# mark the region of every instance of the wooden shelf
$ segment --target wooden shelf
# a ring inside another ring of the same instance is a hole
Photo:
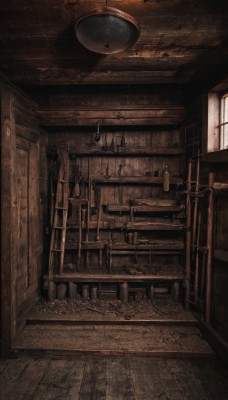
[[[112,246],[112,250],[138,250],[136,251],[145,250],[183,250],[184,248],[184,243],[181,241],[175,240],[177,241],[159,240],[146,244],[138,244],[118,243],[113,243]]]
[[[112,221],[101,221],[99,225],[99,229],[102,230],[108,230],[106,229],[115,230],[123,230],[146,231],[180,231],[186,228],[184,224],[168,222],[167,223],[161,222],[157,222],[139,221],[123,223],[121,222],[117,222],[113,223]],[[89,225],[90,229],[90,230],[97,229],[97,221],[90,221]],[[78,229],[78,224],[73,224],[68,226],[68,229]],[[82,228],[83,230],[86,229],[86,223],[83,223]]]
[[[218,190],[223,191],[221,190],[228,191],[228,183],[226,183],[214,182],[213,184],[213,188],[214,190]]]
[[[167,230],[165,231],[177,230],[179,231],[184,229],[185,227],[185,225],[178,223],[174,223],[166,222],[168,223],[162,222],[157,222],[139,221],[135,221],[133,222],[127,222],[126,224],[126,228],[127,230],[131,230],[138,231],[138,230],[145,231],[162,230],[160,231]]]
[[[141,213],[162,212],[178,212],[182,211],[185,207],[184,205],[164,206],[160,206],[156,205],[152,206],[142,205],[133,205],[135,206],[126,205],[110,204],[106,206],[107,212],[129,212],[133,211],[135,213]]]
[[[148,251],[161,250],[161,251],[168,250],[168,254],[173,253],[171,252],[176,251],[181,252],[184,248],[184,243],[178,240],[174,241],[164,240],[160,240],[152,242],[147,244],[143,244],[137,243],[138,244],[120,243],[112,243],[110,247],[113,253],[115,250],[120,251],[129,251],[138,252],[145,251],[145,254],[148,254]],[[81,247],[82,250],[104,249],[105,245],[109,244],[104,241],[97,241],[92,242],[82,242]],[[66,250],[78,250],[78,242],[66,242]]]
[[[143,184],[152,185],[150,184],[158,185],[162,185],[163,181],[162,177],[146,176],[109,176],[111,177],[101,176],[93,176],[91,179],[95,182],[93,183],[102,184],[127,184],[125,185],[139,184],[139,185]],[[170,180],[170,184],[173,185],[182,185],[183,183],[183,179],[178,177],[175,177],[171,176]]]
[[[99,241],[95,241],[93,242],[82,242],[81,245],[81,250],[89,250],[104,249],[105,245],[105,242]],[[68,250],[77,250],[78,248],[78,242],[66,242],[65,249]]]
[[[116,283],[127,282],[135,282],[139,283],[149,281],[159,282],[172,281],[183,281],[183,274],[165,275],[137,275],[105,274],[85,274],[75,273],[71,274],[65,273],[67,274],[62,274],[54,274],[52,280],[56,282],[112,282]],[[46,281],[48,278],[46,276]]]
[[[181,147],[167,148],[169,147],[149,148],[143,147],[139,148],[135,147],[120,147],[114,150],[110,150],[110,146],[106,148],[104,147],[95,146],[91,147],[71,148],[70,153],[76,156],[113,156],[117,157],[122,156],[165,156],[163,155],[172,156],[178,156],[183,154],[183,148]]]

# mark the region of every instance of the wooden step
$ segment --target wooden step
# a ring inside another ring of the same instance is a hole
[[[49,354],[62,355],[78,355],[87,354],[112,356],[123,355],[128,355],[152,357],[179,357],[183,358],[190,357],[205,357],[214,356],[214,352],[208,344],[203,338],[197,327],[191,326],[143,326],[127,325],[123,326],[117,325],[83,325],[79,326],[71,325],[64,325],[60,324],[40,324],[28,325],[17,337],[14,346],[14,351],[18,353],[29,354],[40,354],[45,355]]]

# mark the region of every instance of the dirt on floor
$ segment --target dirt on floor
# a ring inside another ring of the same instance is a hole
[[[53,302],[47,301],[43,299],[36,303],[29,315],[30,318],[39,319],[55,319],[94,320],[160,320],[166,319],[171,320],[194,320],[193,316],[190,312],[186,311],[180,303],[167,302],[165,299],[158,299],[154,302],[147,300],[143,300],[139,302],[133,301],[126,304],[123,303],[119,300],[100,300],[82,299],[72,300],[67,298],[63,300],[56,300]]]
[[[47,324],[43,325],[35,324],[26,327],[18,336],[15,345],[15,349],[36,349],[51,350],[55,349],[60,351],[63,350],[91,352],[117,352],[135,353],[144,352],[148,353],[153,352],[167,352],[207,354],[211,354],[212,350],[201,334],[197,327],[175,326],[170,327],[164,326],[136,326],[132,325],[128,326],[107,325],[77,326],[57,324]]]

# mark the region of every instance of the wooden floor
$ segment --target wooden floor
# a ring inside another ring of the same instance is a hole
[[[228,371],[223,368],[216,359],[187,359],[183,360],[179,359],[118,358],[98,357],[80,357],[78,358],[22,358],[0,361],[0,400],[7,400],[105,400],[208,400],[228,400]]]
[[[45,324],[43,325],[35,324],[26,327],[17,337],[14,346],[14,354],[41,355],[85,355],[89,353],[92,355],[105,355],[116,356],[128,355],[150,357],[165,357],[169,356],[178,357],[213,357],[214,353],[197,327],[173,326],[138,326],[130,325],[126,326],[106,325],[79,326],[56,324]]]
[[[37,303],[27,317],[27,323],[23,330],[18,334],[13,346],[14,354],[34,356],[40,355],[55,356],[101,356],[166,357],[212,357],[214,353],[198,328],[196,319],[179,304],[159,302],[153,303],[149,301],[123,303],[119,301],[97,301],[87,300],[73,301],[65,299],[61,301]]]

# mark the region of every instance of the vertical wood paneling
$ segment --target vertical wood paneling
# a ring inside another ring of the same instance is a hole
[[[16,163],[15,159],[16,153],[15,151],[16,147],[15,125],[13,109],[14,96],[9,87],[5,84],[2,89],[1,108],[1,196],[1,324],[2,328],[1,337],[1,348],[3,356],[9,353],[13,339],[16,333],[16,312],[15,289],[16,279],[17,257],[16,245],[17,233],[17,226],[16,199],[17,193],[16,188],[15,169]]]
[[[38,282],[38,276],[37,272],[39,267],[37,253],[41,251],[40,232],[38,176],[39,176],[39,146],[35,143],[38,138],[32,111],[34,103],[30,104],[27,98],[7,85],[3,85],[1,101],[2,106],[1,119],[2,126],[1,143],[1,256],[1,298],[2,352],[8,354],[17,331],[22,313],[31,306],[37,292]]]
[[[29,166],[29,154],[27,149],[17,148],[17,166],[16,170],[17,176],[17,199],[18,233],[17,242],[18,252],[17,275],[17,304],[21,303],[20,295],[28,288],[29,284],[28,280],[29,262],[29,222],[28,218],[29,214],[28,182]]]

